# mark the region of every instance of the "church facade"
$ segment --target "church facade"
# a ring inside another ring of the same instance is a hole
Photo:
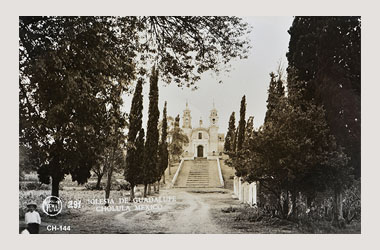
[[[182,129],[189,139],[189,143],[184,145],[184,149],[183,158],[186,159],[204,158],[211,159],[215,159],[221,156],[223,151],[224,143],[224,133],[218,133],[219,126],[218,125],[218,112],[215,108],[215,106],[211,109],[209,119],[209,126],[207,127],[203,125],[202,119],[200,119],[198,127],[192,128],[192,122],[191,112],[186,102],[186,107],[183,112],[182,121]]]

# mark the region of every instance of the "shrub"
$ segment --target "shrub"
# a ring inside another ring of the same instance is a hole
[[[230,213],[235,212],[238,210],[234,207],[231,206],[227,208],[223,208],[222,211],[224,213]]]
[[[235,221],[247,221],[252,222],[261,221],[263,217],[263,213],[260,208],[259,210],[257,207],[251,207],[247,206],[239,210],[240,213],[235,217]]]
[[[50,190],[50,186],[46,184],[35,182],[20,182],[19,185],[19,190],[25,191],[32,190]]]
[[[123,180],[113,180],[111,186],[111,190],[121,191],[122,190],[130,190],[130,185],[127,181]],[[85,184],[85,188],[88,190],[105,190],[106,186],[106,184],[102,182],[100,185],[100,189],[97,189],[96,186],[96,182],[90,182]]]
[[[118,191],[123,190],[130,190],[131,188],[130,183],[128,182],[124,183],[119,184],[117,191],[118,189]]]
[[[105,185],[104,183],[100,183],[100,185],[99,189],[97,188],[96,187],[96,182],[89,182],[85,184],[85,188],[88,190],[103,190],[105,189]]]
[[[356,181],[351,187],[344,192],[343,197],[343,216],[347,224],[350,224],[352,220],[356,219],[356,220],[360,221],[361,219],[361,195],[360,182]]]

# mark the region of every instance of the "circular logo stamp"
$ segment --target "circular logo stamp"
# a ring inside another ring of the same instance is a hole
[[[45,198],[42,204],[42,208],[43,212],[49,216],[55,216],[61,213],[63,205],[62,206],[62,202],[60,198],[55,196],[49,196]]]

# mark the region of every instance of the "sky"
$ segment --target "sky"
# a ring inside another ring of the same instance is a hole
[[[277,70],[280,59],[286,68],[287,65],[286,54],[290,37],[287,32],[293,20],[293,17],[244,17],[244,20],[250,24],[253,28],[249,36],[252,47],[250,51],[247,59],[235,59],[231,61],[232,70],[217,77],[211,72],[205,72],[202,76],[201,80],[197,82],[198,89],[194,90],[185,87],[181,88],[174,84],[168,85],[159,81],[159,105],[161,120],[164,103],[167,100],[168,115],[174,117],[179,114],[181,118],[180,123],[182,127],[182,115],[186,105],[186,99],[191,111],[193,128],[198,127],[200,118],[202,118],[204,126],[208,126],[210,111],[213,107],[213,101],[219,115],[219,133],[227,133],[229,117],[234,110],[235,112],[236,126],[238,122],[241,98],[246,95],[247,106],[246,113],[246,120],[250,116],[254,116],[254,126],[257,128],[263,124],[266,110],[267,91],[270,80],[269,73]],[[147,112],[149,103],[149,86],[145,83],[143,91],[144,99],[143,126],[146,127],[148,116]],[[127,95],[123,98],[124,102],[123,110],[129,113],[132,97],[132,95]],[[219,83],[220,78],[223,83]]]

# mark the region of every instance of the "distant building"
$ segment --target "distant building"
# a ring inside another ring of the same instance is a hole
[[[185,159],[193,159],[197,157],[205,158],[210,159],[216,159],[217,157],[222,155],[224,144],[224,133],[218,133],[218,118],[218,112],[213,105],[213,109],[210,111],[209,122],[209,127],[204,127],[202,119],[200,119],[198,127],[192,129],[192,122],[191,112],[188,107],[188,103],[186,101],[186,108],[183,112],[182,123],[182,128],[184,132],[189,138],[189,143],[184,146],[184,155],[183,155]]]

